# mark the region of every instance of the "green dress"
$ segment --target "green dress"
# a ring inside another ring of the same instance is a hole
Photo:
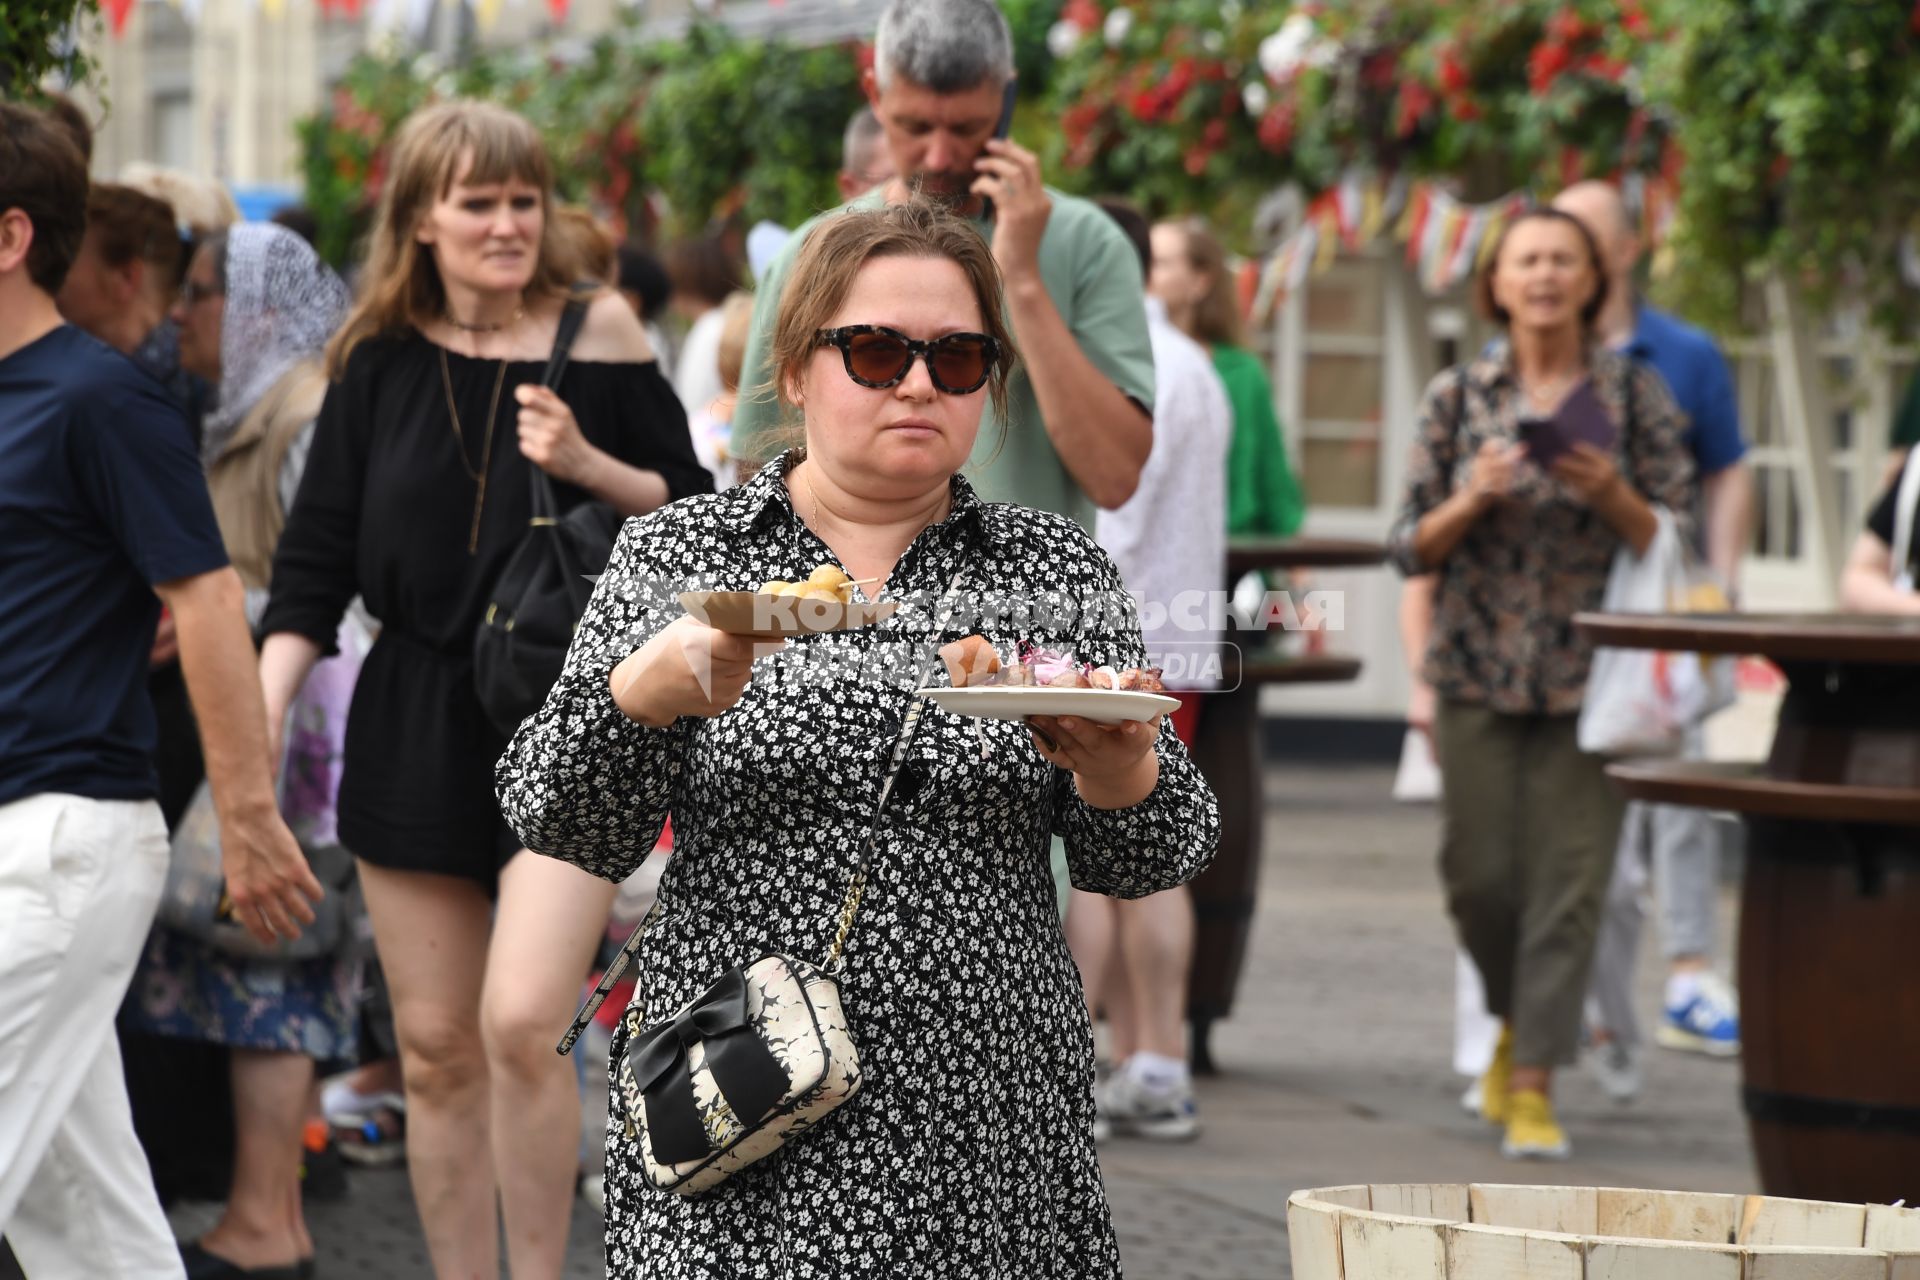
[[[1290,536],[1299,530],[1305,514],[1305,497],[1292,471],[1274,405],[1272,388],[1256,356],[1244,349],[1225,343],[1213,345],[1212,356],[1233,410],[1234,427],[1228,457],[1228,494],[1227,529],[1229,536]]]

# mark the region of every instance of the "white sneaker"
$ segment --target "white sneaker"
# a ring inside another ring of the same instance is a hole
[[[1591,1045],[1582,1054],[1582,1063],[1605,1094],[1615,1103],[1624,1105],[1635,1101],[1643,1088],[1643,1073],[1640,1053],[1611,1038]]]
[[[1484,1098],[1483,1081],[1477,1076],[1460,1096],[1460,1106],[1467,1113],[1476,1117],[1480,1115]]]
[[[1116,1074],[1104,1092],[1105,1109],[1113,1132],[1159,1141],[1186,1141],[1199,1137],[1200,1125],[1190,1082],[1183,1082],[1162,1090],[1151,1089],[1137,1081],[1124,1070]]]

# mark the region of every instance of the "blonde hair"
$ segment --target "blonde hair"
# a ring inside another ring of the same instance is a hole
[[[932,202],[916,200],[877,209],[852,209],[827,217],[809,234],[794,263],[780,299],[768,353],[774,391],[787,401],[789,384],[798,382],[819,343],[816,336],[840,310],[862,268],[873,259],[893,257],[943,259],[957,264],[966,275],[980,309],[982,331],[994,339],[998,349],[986,388],[1004,427],[1008,380],[1017,354],[1004,318],[1002,278],[990,248],[970,224]]]
[[[449,193],[457,179],[474,186],[516,180],[538,188],[544,216],[536,269],[527,291],[529,297],[567,297],[578,257],[556,229],[551,162],[539,134],[526,119],[495,104],[456,99],[418,111],[403,124],[393,144],[390,175],[380,198],[359,299],[326,353],[329,377],[340,378],[352,350],[364,339],[428,322],[444,309],[446,296],[433,256],[416,238],[417,230],[434,203]]]
[[[1183,233],[1187,261],[1193,270],[1207,279],[1207,291],[1194,307],[1190,336],[1207,345],[1245,345],[1245,338],[1234,282],[1228,267],[1224,246],[1203,218],[1191,217],[1164,223]]]
[[[144,161],[127,165],[122,174],[121,184],[169,205],[177,226],[187,228],[196,237],[202,237],[228,228],[240,220],[238,207],[227,189],[219,183],[180,170],[164,168]]]
[[[722,323],[717,354],[718,374],[727,392],[737,392],[743,370],[745,348],[749,339],[754,303],[753,294],[743,291],[734,291],[721,303]]]
[[[585,208],[574,205],[556,205],[551,208],[550,219],[560,258],[565,265],[567,277],[574,282],[590,281],[609,286],[617,281],[617,245],[612,230]]]

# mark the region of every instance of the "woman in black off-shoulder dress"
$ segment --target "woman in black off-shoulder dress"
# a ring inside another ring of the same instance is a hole
[[[276,559],[261,669],[271,727],[279,732],[291,699],[357,594],[381,625],[351,704],[339,806],[339,838],[356,856],[394,1009],[408,1096],[410,1173],[438,1276],[497,1275],[501,1217],[513,1275],[559,1277],[577,1169],[580,1109],[571,1064],[552,1052],[603,932],[613,888],[577,869],[522,852],[492,795],[492,772],[507,738],[487,720],[475,693],[471,648],[493,584],[529,526],[531,465],[551,476],[562,513],[592,499],[634,516],[711,486],[689,440],[685,418],[631,310],[610,290],[593,299],[556,392],[540,385],[575,269],[548,228],[552,178],[536,132],[500,108],[459,101],[416,114],[401,131],[358,306],[329,352],[333,380]]]

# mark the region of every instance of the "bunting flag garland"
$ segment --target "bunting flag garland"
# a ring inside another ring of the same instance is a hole
[[[102,6],[108,15],[110,30],[113,36],[118,37],[123,34],[129,17],[134,6],[135,0],[102,0]]]
[[[1506,227],[1531,204],[1528,194],[1518,191],[1487,203],[1466,205],[1439,183],[1353,170],[1308,203],[1297,228],[1249,273],[1258,283],[1242,297],[1250,321],[1268,323],[1276,306],[1311,276],[1329,268],[1340,252],[1356,252],[1387,235],[1403,246],[1403,261],[1430,296],[1448,293],[1485,265]],[[1621,191],[1645,244],[1658,252],[1671,234],[1677,199],[1672,175],[1629,172],[1621,176]],[[1903,270],[1920,286],[1920,221],[1900,253]]]

